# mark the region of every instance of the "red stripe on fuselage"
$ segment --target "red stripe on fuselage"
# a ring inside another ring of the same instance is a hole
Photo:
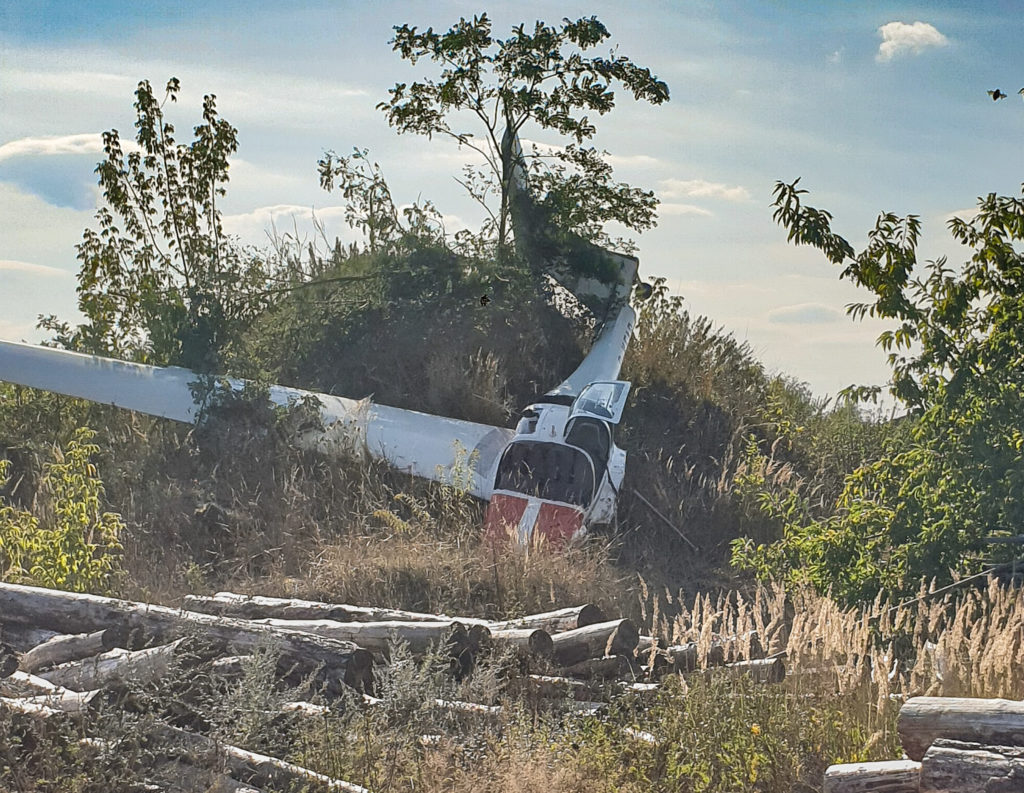
[[[540,508],[532,534],[534,539],[543,538],[542,541],[555,547],[563,547],[583,525],[583,512],[575,506],[548,502],[541,502]],[[519,534],[519,525],[529,502],[529,498],[502,493],[493,493],[486,513],[485,534],[490,540],[507,541],[517,541]]]

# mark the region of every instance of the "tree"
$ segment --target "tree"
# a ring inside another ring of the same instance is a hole
[[[847,479],[834,516],[820,521],[789,521],[779,544],[759,547],[738,546],[736,559],[764,571],[782,569],[851,598],[870,596],[879,590],[912,591],[922,576],[948,579],[953,571],[976,571],[989,534],[1024,534],[1024,253],[1024,200],[992,194],[980,199],[973,219],[953,218],[948,225],[954,241],[973,250],[970,259],[956,269],[945,258],[921,263],[916,255],[921,223],[916,216],[880,215],[861,253],[832,229],[830,213],[803,205],[798,181],[776,185],[775,219],[787,229],[790,241],[815,246],[842,269],[841,276],[872,292],[875,300],[850,306],[849,314],[893,320],[897,326],[882,333],[877,343],[888,352],[892,370],[891,393],[909,410],[909,441],[890,448],[884,458],[855,470]],[[873,396],[879,389],[850,388],[852,395]]]
[[[262,307],[267,274],[261,259],[242,250],[223,230],[218,200],[226,194],[229,156],[237,150],[237,130],[217,114],[215,95],[203,97],[203,122],[194,128],[195,139],[188,145],[175,142],[173,125],[164,117],[163,103],[176,100],[180,82],[174,77],[167,83],[164,101],[158,101],[148,81],[139,82],[136,92],[135,143],[123,146],[117,129],[103,133],[105,159],[96,168],[106,205],[97,210],[98,230],[87,229],[77,249],[81,267],[78,276],[78,304],[87,321],[75,329],[53,317],[43,318],[40,325],[56,332],[57,341],[70,348],[166,365],[175,364],[206,372],[215,368],[219,352]]]
[[[636,99],[661,104],[669,99],[668,85],[624,56],[596,57],[583,54],[610,38],[609,32],[596,17],[566,20],[556,27],[537,21],[531,33],[520,24],[506,40],[492,38],[490,20],[485,13],[468,21],[463,18],[443,34],[406,25],[396,27],[393,48],[413,64],[425,56],[442,65],[439,78],[395,85],[388,100],[378,105],[398,132],[447,136],[479,153],[487,163],[484,169],[467,167],[462,185],[488,212],[487,232],[503,252],[510,238],[510,203],[513,151],[502,143],[503,135],[517,136],[529,122],[570,139],[569,145],[552,151],[555,167],[543,168],[539,151],[530,156],[540,187],[548,191],[546,203],[554,222],[591,240],[603,240],[602,224],[614,219],[637,231],[654,226],[657,201],[653,194],[612,180],[612,169],[599,151],[584,145],[597,132],[587,113],[605,114],[615,106],[614,82],[623,85]],[[483,132],[479,138],[463,122],[469,117]],[[497,208],[490,202],[497,195]]]

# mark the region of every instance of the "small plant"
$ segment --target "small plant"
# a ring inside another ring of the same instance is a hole
[[[0,576],[3,580],[82,592],[105,592],[111,589],[119,573],[120,535],[125,528],[119,515],[101,511],[100,504],[104,492],[103,485],[91,460],[100,448],[91,442],[95,434],[92,430],[80,428],[64,450],[55,449],[53,461],[45,468],[41,489],[42,497],[37,514],[0,502]],[[8,461],[0,461],[0,488],[7,482]]]

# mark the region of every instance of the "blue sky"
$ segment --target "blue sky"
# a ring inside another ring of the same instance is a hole
[[[499,37],[519,22],[597,15],[612,32],[612,45],[668,82],[673,99],[661,108],[637,104],[623,94],[615,111],[599,120],[596,144],[612,153],[617,177],[656,191],[664,202],[658,228],[637,237],[643,275],[664,276],[694,312],[705,314],[751,345],[770,369],[789,373],[823,396],[851,383],[878,383],[886,379],[884,356],[873,344],[881,326],[849,320],[843,306],[864,298],[815,252],[786,245],[784,232],[770,221],[773,182],[801,177],[813,203],[834,212],[836,229],[859,245],[880,210],[919,214],[924,222],[923,257],[964,258],[945,233],[945,220],[989,192],[1017,195],[1024,175],[1024,104],[1015,92],[1024,85],[1024,3],[766,2],[499,3],[488,8],[464,2],[218,2],[44,2],[0,0],[0,338],[40,340],[34,325],[38,313],[74,318],[76,245],[98,204],[94,169],[102,130],[131,131],[133,88],[143,77],[160,86],[172,75],[182,80],[182,95],[173,112],[181,140],[198,119],[203,93],[216,93],[221,114],[239,129],[240,144],[224,209],[228,228],[249,243],[264,244],[271,220],[279,230],[308,229],[313,208],[331,236],[355,237],[344,224],[338,198],[319,189],[315,163],[325,150],[366,146],[384,169],[399,203],[428,197],[445,213],[450,228],[477,223],[478,215],[453,179],[468,155],[444,141],[395,135],[375,106],[394,83],[430,74],[430,64],[408,65],[388,45],[393,24],[444,27],[486,9]],[[1011,97],[995,104],[985,92],[998,86]],[[536,130],[527,136],[553,145],[558,139]]]

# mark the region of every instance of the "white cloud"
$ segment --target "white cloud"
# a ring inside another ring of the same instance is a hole
[[[109,97],[119,97],[130,96],[135,89],[138,81],[123,74],[116,74],[97,71],[50,71],[14,68],[4,70],[5,87],[12,91],[37,92],[66,92],[96,94]]]
[[[605,159],[614,167],[645,166],[653,166],[661,164],[662,160],[645,154],[623,155],[609,154]]]
[[[692,215],[708,217],[714,216],[712,212],[702,207],[693,204],[677,203],[668,202],[659,204],[657,211],[659,215],[673,215],[677,216],[684,215]]]
[[[244,244],[263,245],[275,237],[280,238],[287,236],[300,241],[323,241],[317,227],[319,223],[331,243],[338,230],[344,225],[345,206],[312,207],[288,204],[281,204],[255,208],[248,212],[222,216],[224,231],[240,238]]]
[[[772,323],[787,324],[825,324],[835,322],[842,319],[844,315],[834,307],[820,303],[812,302],[786,306],[770,310],[767,314],[768,321]]]
[[[827,62],[833,64],[837,64],[842,62],[844,52],[844,48],[840,48],[830,53],[826,58]]]
[[[894,21],[885,24],[878,28],[878,33],[883,39],[875,59],[880,62],[887,62],[899,55],[910,53],[915,55],[920,54],[927,48],[948,46],[949,42],[948,38],[940,32],[931,24],[919,21],[909,24],[898,21]]]
[[[743,202],[751,200],[750,192],[743,186],[729,186],[723,183],[717,183],[699,179],[691,180],[665,179],[660,182],[661,187],[660,194],[666,198],[695,197],[712,198],[737,202]]]
[[[102,135],[98,133],[84,133],[55,136],[29,137],[17,139],[0,145],[0,161],[18,156],[43,156],[69,154],[94,154],[102,152]]]
[[[0,259],[0,272],[16,272],[25,273],[47,277],[52,277],[56,276],[60,277],[72,275],[68,271],[55,267],[16,260]]]

